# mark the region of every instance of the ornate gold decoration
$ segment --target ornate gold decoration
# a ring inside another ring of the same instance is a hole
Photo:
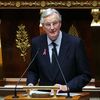
[[[91,27],[94,26],[100,26],[100,10],[98,9],[93,9],[92,8],[91,13],[93,17],[93,19],[91,23]]]
[[[100,20],[99,16],[100,18],[100,13],[99,9],[93,9],[92,8],[91,13],[95,22],[98,22]]]
[[[69,30],[69,34],[73,35],[74,36],[78,36],[79,32],[78,34],[76,27],[72,24]]]
[[[45,0],[47,1],[43,0],[32,1],[28,0],[30,1],[26,0],[28,1],[24,0],[20,1],[22,0],[17,0],[13,1],[15,0],[11,1],[13,0],[9,1],[11,0],[3,1],[4,0],[0,1],[0,8],[16,8],[21,7],[19,8],[24,8],[28,7],[33,9],[34,7],[34,9],[39,8],[39,9],[45,7],[53,7],[60,8],[58,7],[66,9],[69,8],[75,8],[73,9],[78,8],[76,9],[80,8],[85,9],[83,8],[87,9],[85,8],[91,8],[91,9],[95,7],[100,8],[100,1],[98,0],[86,0],[88,1],[84,0],[79,0],[81,1],[77,0],[76,1],[74,0],[67,0],[69,1],[65,0],[67,1],[63,0]]]
[[[71,1],[67,1],[66,5],[69,7],[72,5]]]
[[[20,7],[21,3],[20,5],[20,2],[16,2],[16,7]]]
[[[30,44],[28,40],[28,35],[26,30],[25,32],[25,25],[21,24],[22,25],[18,26],[19,30],[17,31],[15,32],[17,32],[16,37],[16,47],[20,49],[21,53],[21,55],[19,56],[23,57],[24,63],[26,59],[25,58],[25,57],[27,53],[26,50],[27,52],[27,50],[30,46]]]
[[[93,1],[92,4],[95,8],[98,4],[98,2],[97,1]],[[100,2],[99,1],[99,3],[100,3]]]
[[[41,6],[44,7],[45,7],[46,3],[45,5],[45,1],[41,1]]]

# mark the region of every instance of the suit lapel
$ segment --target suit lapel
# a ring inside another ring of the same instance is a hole
[[[48,48],[47,39],[46,35],[42,38],[41,45],[42,51],[42,55],[43,55],[46,62],[48,65],[50,63],[49,52]]]
[[[42,55],[45,56],[43,58],[47,66],[43,66],[47,69],[47,73],[46,71],[47,74],[46,74],[49,78],[52,82],[55,77],[55,73],[57,73],[52,71],[55,71],[55,68],[53,68],[51,63],[50,63],[49,50],[48,50],[47,37],[45,35],[42,39],[41,44],[42,51]],[[56,66],[55,65],[55,67],[56,67]]]
[[[54,81],[56,78],[58,74],[59,70],[58,65],[57,65],[54,67],[53,68],[50,62],[50,59],[49,54],[47,41],[47,37],[45,35],[44,39],[43,37],[41,43],[42,43],[41,47],[42,49],[42,53],[44,57],[43,56],[45,63],[48,65],[44,68],[48,68],[47,72],[48,71],[47,73],[46,71],[47,75],[51,81]],[[67,51],[69,47],[69,44],[66,37],[66,34],[61,34],[65,36],[61,36],[63,37],[61,43],[61,45],[58,58],[59,63],[62,68],[62,65],[65,58]]]
[[[59,61],[60,67],[62,68],[62,65],[64,63],[65,58],[66,58],[67,54],[66,53],[68,52],[70,46],[69,46],[69,43],[68,40],[67,40],[68,38],[67,38],[67,35],[66,35],[67,33],[66,34],[63,34],[62,38],[63,37],[61,42],[61,47],[60,47],[59,56],[58,56],[58,61]],[[59,74],[58,72],[59,72],[59,70],[56,72],[56,77],[55,78],[57,77],[58,74]],[[59,67],[57,66],[57,67]],[[59,68],[58,69],[59,69]]]
[[[62,40],[60,50],[58,58],[60,65],[62,64],[64,59],[65,59],[66,54],[69,48],[69,44],[68,43],[65,39],[65,36]]]

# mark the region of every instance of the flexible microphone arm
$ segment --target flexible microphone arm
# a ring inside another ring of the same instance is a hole
[[[60,65],[56,55],[54,51],[53,51],[57,64],[62,76],[66,85],[67,89],[67,97],[70,97],[71,99],[69,88],[68,90],[67,81],[66,80],[63,72]]]
[[[29,68],[30,66],[34,61],[39,51],[39,48],[31,61],[28,66],[23,73],[15,86],[15,89],[13,98],[18,98],[17,94],[17,90],[16,90],[18,85],[20,82],[22,78]]]

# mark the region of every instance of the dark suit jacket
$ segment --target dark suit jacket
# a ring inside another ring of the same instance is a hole
[[[80,38],[71,36],[66,33],[63,32],[62,36],[62,40],[59,54],[58,59],[60,65],[68,85],[70,89],[70,91],[81,91],[82,87],[86,85],[90,80],[91,78],[89,69],[89,65],[87,59],[85,51],[84,46],[81,39]],[[64,85],[65,83],[62,76],[60,71],[58,67],[59,66],[56,66],[52,68],[50,61],[47,42],[47,37],[46,35],[42,35],[36,38],[33,38],[32,43],[32,56],[34,56],[39,47],[39,52],[34,62],[30,67],[28,71],[27,84],[30,83],[36,84],[39,78],[39,84],[42,85],[53,85],[57,83],[59,84],[63,84]]]

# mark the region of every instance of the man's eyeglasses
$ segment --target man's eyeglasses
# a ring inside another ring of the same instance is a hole
[[[55,26],[54,27],[59,24],[59,21],[56,21],[51,23],[47,22],[49,23],[44,23],[44,25],[45,27],[50,28],[51,26]]]

